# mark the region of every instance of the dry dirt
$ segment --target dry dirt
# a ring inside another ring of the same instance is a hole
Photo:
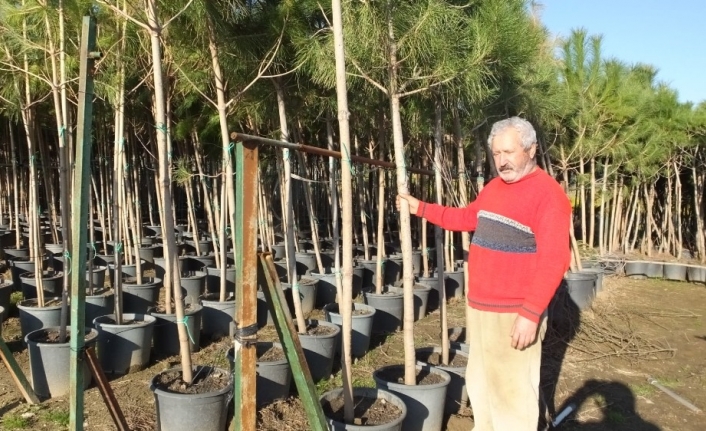
[[[706,285],[657,280],[636,280],[614,276],[606,277],[604,290],[595,301],[592,310],[582,313],[579,328],[568,338],[565,328],[550,328],[545,341],[544,390],[551,392],[553,375],[556,382],[555,396],[547,401],[559,411],[570,402],[578,409],[558,428],[566,430],[624,430],[703,431],[706,427],[706,413],[696,414],[648,382],[650,376],[664,386],[700,408],[706,408]],[[0,372],[0,430],[23,429],[62,430],[68,422],[68,396],[46,401],[37,407],[25,404],[6,370]],[[132,430],[152,430],[155,426],[155,403],[148,384],[153,375],[179,364],[178,356],[164,357],[154,354],[149,367],[139,372],[112,379],[111,383]],[[374,386],[372,372],[381,366],[401,363],[403,354],[402,333],[373,335],[370,352],[354,363],[353,378],[355,386]],[[300,431],[309,429],[303,409],[294,395],[289,400],[277,402],[258,412],[258,430]],[[97,389],[93,386],[85,392],[85,429],[90,431],[115,430]],[[226,339],[213,342],[203,339],[201,352],[194,354],[194,363],[229,368],[225,355],[231,343]],[[3,324],[3,335],[23,370],[28,373],[28,353],[20,341],[17,311],[13,308],[11,317]],[[439,311],[435,310],[415,325],[415,345],[419,347],[437,345],[440,331]],[[468,408],[448,419],[446,430],[467,431],[472,428],[472,411]],[[449,307],[449,327],[460,326],[464,323],[464,303],[453,299]],[[332,378],[316,385],[320,393],[341,385],[340,366],[336,363]],[[261,340],[277,340],[277,333],[267,326],[258,333]],[[311,318],[323,318],[323,312],[315,311]]]

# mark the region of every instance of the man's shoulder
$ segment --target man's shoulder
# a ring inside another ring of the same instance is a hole
[[[564,192],[559,182],[546,171],[538,167],[535,172],[534,171],[531,179],[532,187],[542,187],[553,188],[557,190]]]
[[[545,171],[540,169],[541,172],[537,176],[537,181],[538,183],[537,188],[540,193],[538,195],[544,200],[554,202],[558,205],[564,207],[570,211],[570,201],[565,191],[559,182]]]

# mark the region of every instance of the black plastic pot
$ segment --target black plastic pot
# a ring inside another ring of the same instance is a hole
[[[86,281],[92,281],[93,287],[97,289],[101,289],[105,287],[105,278],[107,266],[94,266],[92,273],[89,274],[88,269],[86,271]]]
[[[695,283],[706,283],[706,266],[689,265],[687,269],[688,281]]]
[[[441,354],[441,348],[437,347],[415,348],[415,353],[418,364],[435,367],[445,371],[450,374],[451,380],[448,387],[446,395],[445,412],[448,415],[456,413],[468,403],[468,396],[466,388],[465,376],[467,365],[460,366],[429,364],[429,358],[434,354]],[[468,358],[468,353],[455,349],[449,349],[449,361],[453,361],[454,357],[459,356]]]
[[[368,351],[374,318],[376,311],[374,308],[368,305],[359,303],[353,303],[354,310],[365,310],[368,314],[352,315],[352,322],[351,353],[352,357],[363,357]],[[326,320],[339,326],[342,327],[342,317],[339,311],[339,304],[333,303],[325,306],[324,309]]]
[[[167,389],[158,387],[156,383],[160,375],[156,375],[150,382],[150,389],[154,393],[157,412],[157,429],[161,431],[224,431],[227,426],[227,410],[233,395],[232,377],[227,386],[217,391],[199,394],[185,394],[172,392]],[[194,376],[206,375],[213,372],[227,374],[226,370],[202,366],[195,366],[193,370]],[[175,368],[164,372],[174,372]]]
[[[391,392],[380,389],[372,388],[353,388],[353,396],[355,400],[364,399],[370,399],[372,403],[376,400],[382,400],[397,407],[401,412],[399,416],[387,424],[371,425],[360,424],[360,425],[343,423],[332,418],[332,413],[331,402],[343,396],[343,389],[339,388],[324,393],[320,398],[320,402],[324,411],[330,431],[403,431],[403,422],[408,413],[407,407],[401,398]],[[365,414],[367,403],[361,400],[361,402],[356,403],[355,416],[360,417]]]
[[[385,285],[392,285],[401,279],[402,273],[402,265],[403,259],[401,255],[390,256],[385,265],[384,281]]]
[[[320,281],[309,277],[303,277],[297,282],[299,296],[301,301],[302,313],[307,314],[314,310],[316,301],[318,285]],[[283,290],[288,291],[293,295],[295,294],[295,289],[290,288],[293,287],[288,283],[281,282],[282,288]]]
[[[331,328],[333,332],[325,335],[298,334],[299,339],[310,371],[313,381],[316,382],[330,378],[333,366],[334,357],[337,350],[340,333],[340,329],[338,325],[329,322],[317,320],[306,320],[307,328],[320,326]]]
[[[687,277],[687,266],[682,264],[676,263],[663,263],[664,277],[665,279],[675,281],[686,281]]]
[[[30,374],[34,391],[39,398],[45,399],[58,397],[69,393],[71,381],[70,374],[70,342],[60,343],[53,343],[42,341],[51,333],[59,334],[59,327],[49,327],[32,331],[23,338],[28,346]],[[89,347],[96,343],[98,332],[92,328],[85,328],[85,346]],[[84,362],[82,368],[84,383],[84,389],[89,387],[91,380],[90,370]]]
[[[625,275],[634,278],[643,278],[647,277],[649,262],[645,261],[626,261],[624,267]]]
[[[377,287],[375,284],[377,267],[378,267],[376,258],[371,260],[358,260],[359,267],[362,267],[362,279],[361,281],[363,289],[370,287]],[[383,274],[383,284],[384,286],[385,274],[384,276],[385,267],[387,263],[388,258],[383,258],[382,262],[381,262]]]
[[[37,306],[37,299],[28,299],[18,302],[17,306],[19,310],[20,325],[23,338],[29,333],[43,328],[59,326],[61,309],[60,298],[45,298],[45,301],[54,301],[55,305],[40,307]]]
[[[256,402],[258,406],[264,406],[278,399],[283,399],[288,397],[291,384],[292,375],[290,366],[286,358],[274,361],[263,361],[259,359],[271,348],[283,349],[281,343],[265,342],[257,342],[256,353],[258,359],[256,363]],[[234,366],[234,349],[230,348],[226,355],[232,371]]]
[[[3,307],[3,310],[0,314],[0,321],[5,320],[9,312],[13,284],[11,280],[0,279],[0,307]]]
[[[652,278],[662,278],[664,275],[664,264],[661,262],[657,262],[649,261],[647,267],[647,277]]]
[[[318,281],[316,292],[316,296],[315,307],[320,308],[330,303],[336,302],[337,291],[336,282],[336,274],[329,272],[324,274],[320,274],[317,272],[311,272],[310,276]]]
[[[587,309],[592,303],[595,297],[595,289],[597,277],[596,273],[582,272],[577,272],[573,273],[569,272],[565,276],[562,283],[565,287],[571,300],[575,303],[579,310]]]
[[[61,296],[63,288],[63,272],[56,272],[42,271],[42,287],[45,297],[57,297]],[[27,272],[20,275],[23,297],[27,299],[36,298],[37,296],[37,288],[35,274],[30,272]]]
[[[123,318],[124,324],[120,325],[115,323],[115,315],[100,316],[94,320],[93,325],[99,333],[97,348],[97,354],[104,372],[110,374],[124,374],[141,370],[149,363],[154,326],[156,319],[151,315],[124,313]]]
[[[404,296],[402,291],[394,289],[384,289],[382,293],[378,294],[373,291],[364,291],[364,299],[365,303],[375,308],[375,316],[373,326],[376,331],[389,332],[394,332],[402,328],[402,323],[404,307]]]
[[[122,283],[123,295],[123,309],[125,313],[143,314],[147,314],[151,308],[155,306],[159,298],[159,294],[162,283],[161,279],[153,277],[143,277],[141,284],[137,284],[136,279],[132,278],[125,278]]]
[[[154,339],[154,349],[157,354],[161,356],[169,356],[178,354],[180,351],[180,343],[178,333],[178,321],[174,313],[170,314],[158,312],[152,312],[151,315],[156,318],[153,337]],[[186,326],[191,352],[197,352],[200,348],[200,338],[202,306],[198,304],[192,304],[185,311],[184,322],[182,323]]]
[[[202,334],[216,340],[224,336],[230,335],[236,304],[234,299],[230,296],[225,302],[220,302],[217,297],[205,297],[202,301],[203,308],[202,315]]]
[[[297,271],[298,275],[310,275],[311,272],[317,270],[317,264],[316,257],[315,253],[311,252],[296,252],[295,257],[297,264]]]
[[[428,385],[407,385],[386,380],[389,374],[404,375],[404,365],[391,365],[380,368],[373,373],[373,378],[376,383],[376,387],[392,392],[401,398],[407,407],[408,413],[401,428],[405,431],[441,431],[443,424],[446,396],[447,390],[452,377],[446,372],[438,368],[419,365],[416,366],[418,376],[425,373],[432,373],[441,376],[443,381],[439,383]]]
[[[182,290],[182,297],[186,299],[190,297],[193,302],[198,301],[201,296],[205,291],[207,273],[200,271],[194,271],[187,274],[182,274],[180,278]]]
[[[448,271],[444,273],[445,277],[445,284],[446,294],[447,300],[451,298],[464,298],[464,273],[462,269],[458,271]]]
[[[211,266],[204,268],[207,273],[206,288],[206,292],[210,294],[220,293],[221,276],[222,270]],[[226,292],[234,293],[235,291],[236,267],[226,267]]]
[[[85,302],[85,323],[86,327],[93,327],[93,321],[98,317],[115,313],[114,312],[114,302],[115,298],[113,290],[108,288],[103,287],[102,289],[94,289],[92,296],[86,293]]]
[[[429,308],[429,299],[432,291],[437,292],[427,286],[419,284],[415,284],[413,288],[414,302],[414,321],[418,320],[425,317]]]

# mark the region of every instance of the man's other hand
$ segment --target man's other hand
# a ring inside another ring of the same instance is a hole
[[[513,325],[510,336],[511,336],[511,347],[512,347],[518,350],[522,350],[532,344],[535,340],[537,336],[538,323],[536,323],[522,316],[518,315]]]

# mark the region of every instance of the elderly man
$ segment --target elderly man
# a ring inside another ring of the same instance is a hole
[[[399,195],[397,200],[403,199],[409,202],[410,212],[446,229],[456,231],[475,231],[469,251],[469,284],[468,288],[469,324],[467,340],[469,347],[469,360],[466,375],[467,386],[474,415],[475,431],[537,431],[539,415],[539,389],[542,339],[546,329],[546,310],[570,263],[569,232],[571,208],[566,194],[554,179],[537,166],[535,156],[537,151],[536,134],[531,124],[524,119],[513,117],[493,124],[488,141],[499,176],[488,183],[475,201],[464,208],[447,207],[420,201],[409,195]]]

